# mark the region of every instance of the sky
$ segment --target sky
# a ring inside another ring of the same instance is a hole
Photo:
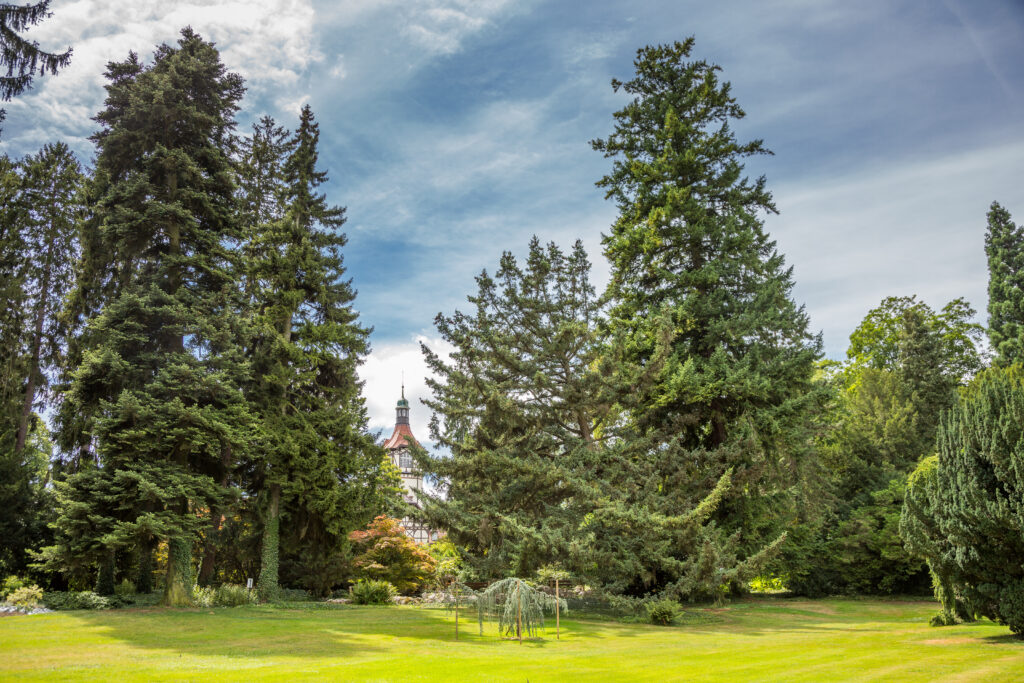
[[[963,296],[985,317],[987,273],[983,249],[985,213],[996,199],[1024,223],[1024,0],[863,0],[638,1],[542,2],[538,0],[237,0],[232,2],[161,0],[108,1],[54,0],[52,16],[27,34],[48,50],[75,49],[71,66],[57,76],[38,79],[31,91],[8,104],[0,151],[23,156],[56,139],[68,142],[86,165],[92,161],[92,117],[103,106],[103,65],[135,51],[148,60],[156,44],[173,41],[186,24],[216,42],[228,67],[246,77],[248,91],[238,118],[240,132],[265,113],[291,128],[303,103],[310,103],[321,126],[321,165],[329,171],[328,198],[348,211],[346,258],[363,324],[373,327],[371,354],[361,369],[372,429],[390,432],[403,371],[414,433],[428,441],[421,342],[444,354],[433,319],[463,307],[482,268],[493,271],[503,250],[524,254],[531,235],[565,246],[582,238],[594,264],[594,280],[603,287],[609,275],[600,244],[616,213],[594,184],[611,166],[588,142],[612,131],[612,113],[625,103],[609,81],[630,78],[638,47],[696,37],[694,57],[717,63],[748,116],[734,126],[740,139],[762,138],[775,155],[748,161],[750,176],[765,175],[780,212],[764,222],[793,271],[795,300],[806,307],[813,329],[822,331],[826,354],[841,359],[854,326],[885,296],[915,294],[935,308]]]

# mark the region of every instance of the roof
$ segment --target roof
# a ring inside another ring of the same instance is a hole
[[[406,437],[411,438],[414,444],[418,446],[418,442],[413,435],[411,428],[408,424],[396,424],[394,431],[390,438],[384,443],[384,448],[388,450],[393,450],[402,447],[409,446]]]

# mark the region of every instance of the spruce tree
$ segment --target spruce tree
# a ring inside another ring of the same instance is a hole
[[[822,343],[808,331],[808,316],[791,300],[792,274],[763,228],[763,215],[777,212],[763,176],[751,182],[744,174],[743,159],[769,153],[760,140],[738,142],[730,124],[746,115],[718,76],[721,67],[689,58],[695,41],[639,49],[634,79],[611,84],[634,98],[615,115],[615,130],[606,138],[593,141],[593,148],[614,160],[611,172],[597,183],[618,206],[619,215],[603,242],[611,267],[611,328],[628,337],[633,362],[643,366],[656,352],[662,316],[668,319],[670,353],[657,381],[646,391],[632,415],[639,431],[657,443],[674,444],[676,457],[692,463],[690,480],[674,480],[674,494],[695,504],[724,472],[733,469],[734,487],[715,515],[725,530],[742,533],[744,552],[752,553],[781,532],[792,506],[791,493],[808,454],[807,416],[817,398],[811,381]]]
[[[251,421],[241,389],[247,373],[239,339],[243,339],[231,247],[238,238],[233,170],[229,157],[236,109],[244,90],[240,76],[227,72],[214,46],[186,27],[176,46],[159,45],[151,64],[142,64],[133,52],[126,61],[109,64],[106,107],[95,117],[101,128],[92,138],[97,146],[95,181],[90,189],[93,218],[85,224],[84,257],[72,309],[87,320],[80,334],[81,364],[73,371],[65,400],[69,412],[81,416],[78,422],[62,422],[66,441],[84,446],[81,471],[67,479],[59,524],[60,536],[50,556],[74,558],[76,545],[91,543],[96,553],[126,551],[150,552],[156,542],[167,542],[166,605],[190,603],[193,543],[209,509],[224,493],[212,476],[221,468],[225,450],[239,450],[247,440]],[[84,516],[91,524],[75,527]],[[80,434],[92,435],[83,444]]]
[[[341,559],[349,532],[378,515],[397,490],[383,453],[366,431],[366,411],[356,370],[368,351],[369,330],[359,325],[351,281],[343,279],[344,209],[330,205],[318,188],[327,181],[326,172],[318,169],[319,127],[308,104],[302,109],[299,126],[285,150],[278,127],[265,118],[252,143],[247,163],[264,167],[247,170],[251,177],[265,179],[263,194],[280,193],[281,211],[249,202],[251,216],[260,222],[247,249],[256,310],[251,400],[260,420],[262,459],[257,466],[258,491],[265,509],[259,588],[262,599],[273,599],[278,591],[281,549],[287,554],[289,577],[317,593],[325,593],[340,580]],[[278,181],[274,169],[276,155],[287,150]],[[288,521],[283,534],[281,520]]]
[[[994,364],[1003,366],[1024,362],[1024,225],[1014,225],[1009,211],[994,201],[987,216],[988,224],[985,240],[985,249],[989,268],[988,303],[989,323],[988,332],[991,345],[995,353]]]

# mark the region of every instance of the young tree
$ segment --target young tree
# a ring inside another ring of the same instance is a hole
[[[1024,362],[1024,225],[1014,225],[1009,211],[994,201],[988,214],[988,227],[985,239],[985,247],[989,269],[988,302],[989,324],[988,333],[995,356],[994,361],[996,365],[1007,365]]]
[[[342,260],[344,209],[330,205],[318,189],[328,178],[318,167],[319,127],[308,104],[301,112],[299,126],[289,143],[279,177],[275,157],[285,150],[280,129],[265,118],[251,144],[243,176],[261,180],[248,196],[255,200],[257,191],[280,193],[281,208],[249,201],[248,213],[260,222],[248,247],[248,273],[256,312],[252,356],[253,380],[249,399],[258,413],[263,451],[255,479],[266,506],[259,588],[262,598],[271,600],[278,590],[279,558],[281,545],[292,559],[292,576],[322,594],[340,579],[347,534],[381,512],[398,493],[383,453],[366,431],[366,411],[356,370],[369,350],[369,330],[358,323],[351,280],[344,280]],[[282,515],[289,520],[289,529],[282,540],[280,529]]]
[[[744,174],[743,159],[769,153],[760,140],[738,142],[730,124],[746,115],[718,77],[720,67],[690,58],[694,40],[643,48],[637,52],[635,78],[611,84],[634,98],[615,115],[615,130],[606,138],[593,141],[593,148],[614,160],[611,172],[597,183],[618,206],[619,216],[604,239],[605,253],[612,265],[610,327],[629,339],[630,361],[643,367],[657,353],[662,318],[668,319],[669,353],[656,382],[645,390],[632,414],[639,432],[659,443],[676,444],[675,457],[693,462],[691,479],[673,482],[689,494],[691,503],[708,494],[717,479],[731,468],[734,485],[714,515],[725,531],[741,533],[743,551],[753,555],[765,542],[778,536],[792,514],[792,492],[809,453],[808,414],[817,402],[812,380],[822,342],[808,331],[808,316],[791,300],[792,274],[763,228],[762,215],[777,211],[763,177],[751,182]]]
[[[35,25],[51,15],[49,11],[49,0],[42,0],[35,3],[24,5],[4,4],[0,5],[0,68],[6,68],[6,74],[0,76],[0,100],[9,101],[29,88],[34,75],[44,75],[48,72],[54,75],[69,64],[72,52],[70,46],[64,53],[51,53],[41,50],[37,42],[25,39],[18,34]],[[0,108],[0,124],[5,119],[5,111]]]
[[[85,259],[71,308],[87,320],[79,340],[82,364],[73,371],[64,403],[79,421],[62,423],[66,441],[84,446],[84,462],[95,462],[100,481],[87,468],[69,478],[61,525],[93,510],[94,525],[81,533],[112,551],[139,547],[147,552],[158,539],[167,541],[169,554],[164,601],[170,605],[189,604],[193,580],[191,568],[193,543],[211,505],[224,493],[212,477],[222,465],[225,450],[237,451],[248,439],[251,420],[240,389],[247,372],[239,341],[245,337],[238,311],[232,244],[239,238],[232,167],[228,156],[237,106],[244,90],[241,77],[226,71],[214,46],[186,27],[176,46],[158,46],[152,64],[142,64],[133,52],[126,61],[109,64],[106,107],[96,118],[102,128],[92,137],[98,148],[92,198],[93,215],[83,236]],[[64,535],[58,542],[57,553],[81,541]],[[88,493],[97,487],[110,492],[108,504]]]

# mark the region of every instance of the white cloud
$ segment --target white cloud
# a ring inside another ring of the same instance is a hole
[[[71,141],[79,151],[85,151],[84,139],[96,126],[90,119],[101,107],[105,94],[103,73],[107,62],[123,60],[132,49],[147,61],[157,43],[175,43],[181,28],[189,25],[206,39],[216,41],[226,67],[245,76],[249,90],[247,102],[269,93],[277,101],[291,104],[301,98],[304,72],[323,58],[315,43],[314,11],[310,0],[231,0],[212,2],[193,0],[139,0],[130,3],[80,0],[52,4],[53,16],[33,29],[31,37],[45,48],[57,50],[69,45],[74,49],[71,65],[57,76],[36,79],[33,89],[10,104],[5,142],[29,152],[42,141],[59,138]]]

